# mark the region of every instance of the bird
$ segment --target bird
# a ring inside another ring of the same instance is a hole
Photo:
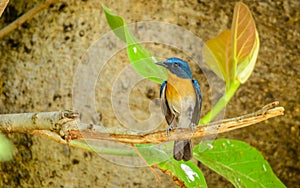
[[[198,82],[192,78],[192,74],[189,66],[187,62],[177,57],[167,58],[164,62],[156,62],[157,65],[162,66],[166,68],[168,73],[168,79],[162,82],[160,90],[161,107],[166,120],[169,126],[167,130],[167,135],[174,128],[190,128],[193,132],[193,129],[198,123],[200,119],[200,115],[202,104],[202,95],[200,86]],[[184,160],[185,161],[189,161],[192,157],[193,153],[191,139],[185,140],[178,140],[174,141],[173,154],[174,159],[178,161]]]

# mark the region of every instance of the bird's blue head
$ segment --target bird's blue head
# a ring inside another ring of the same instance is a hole
[[[192,79],[192,75],[191,71],[187,62],[179,58],[173,57],[172,58],[168,58],[166,61],[162,62],[155,63],[158,65],[162,66],[166,68],[172,73],[181,78],[190,79]]]

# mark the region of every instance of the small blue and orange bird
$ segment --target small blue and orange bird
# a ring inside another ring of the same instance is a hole
[[[160,92],[160,96],[162,104],[162,110],[165,116],[165,118],[169,126],[167,133],[175,127],[182,128],[188,128],[193,129],[193,127],[197,125],[199,121],[202,103],[202,96],[200,87],[197,81],[192,79],[192,75],[191,71],[187,62],[181,59],[173,57],[174,58],[169,58],[165,61],[156,63],[158,65],[165,67],[168,71],[168,80],[163,82],[161,86]],[[179,161],[182,160],[187,161],[192,158],[192,147],[191,140],[189,139],[187,140],[178,140],[174,142],[173,155],[175,159]]]

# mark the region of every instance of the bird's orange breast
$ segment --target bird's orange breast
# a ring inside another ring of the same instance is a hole
[[[186,100],[184,99],[188,97],[191,98],[195,98],[195,93],[193,85],[190,79],[186,79],[180,78],[175,75],[171,73],[167,74],[169,75],[166,88],[166,97],[168,100],[169,101],[173,103],[179,102],[182,100]]]

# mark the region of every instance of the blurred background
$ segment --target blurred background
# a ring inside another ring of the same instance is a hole
[[[235,1],[174,1],[136,1],[126,0],[118,1],[82,0],[56,0],[48,7],[10,33],[0,39],[0,114],[13,113],[55,111],[73,108],[72,93],[74,74],[88,48],[110,30],[101,7],[103,3],[115,13],[121,16],[129,23],[145,21],[157,21],[175,24],[190,31],[205,41],[216,36],[222,31],[231,27],[233,12]],[[249,1],[244,1],[253,14],[259,34],[261,45],[255,69],[248,81],[239,88],[226,109],[226,117],[233,117],[253,112],[268,103],[278,100],[285,109],[285,115],[271,119],[249,127],[218,135],[218,138],[228,138],[242,140],[257,148],[269,163],[280,180],[288,187],[300,187],[300,76],[300,4],[299,0],[279,1]],[[176,187],[169,175],[157,171],[162,178],[158,181],[148,167],[128,167],[110,162],[95,153],[73,148],[36,136],[18,133],[5,134],[16,146],[17,152],[14,158],[7,162],[0,162],[0,187]],[[105,66],[96,84],[97,112],[95,119],[105,126],[115,126],[120,124],[114,113],[110,100],[112,85],[116,75],[129,63],[125,48],[117,53]],[[134,115],[142,119],[149,116],[148,106],[152,100],[158,98],[160,85],[149,81],[144,81],[130,93],[130,107]],[[0,20],[1,29],[43,1],[31,0],[10,0]],[[173,48],[167,48],[162,44],[145,44],[152,53],[164,58],[175,56],[190,60],[183,52]],[[207,168],[203,165],[199,164],[205,175],[208,187],[233,187],[227,180]],[[199,67],[192,64],[193,75],[199,80],[204,92],[204,106],[202,115],[209,111],[210,103],[206,96],[210,96],[210,90]],[[110,53],[111,46],[107,46],[102,53]]]

